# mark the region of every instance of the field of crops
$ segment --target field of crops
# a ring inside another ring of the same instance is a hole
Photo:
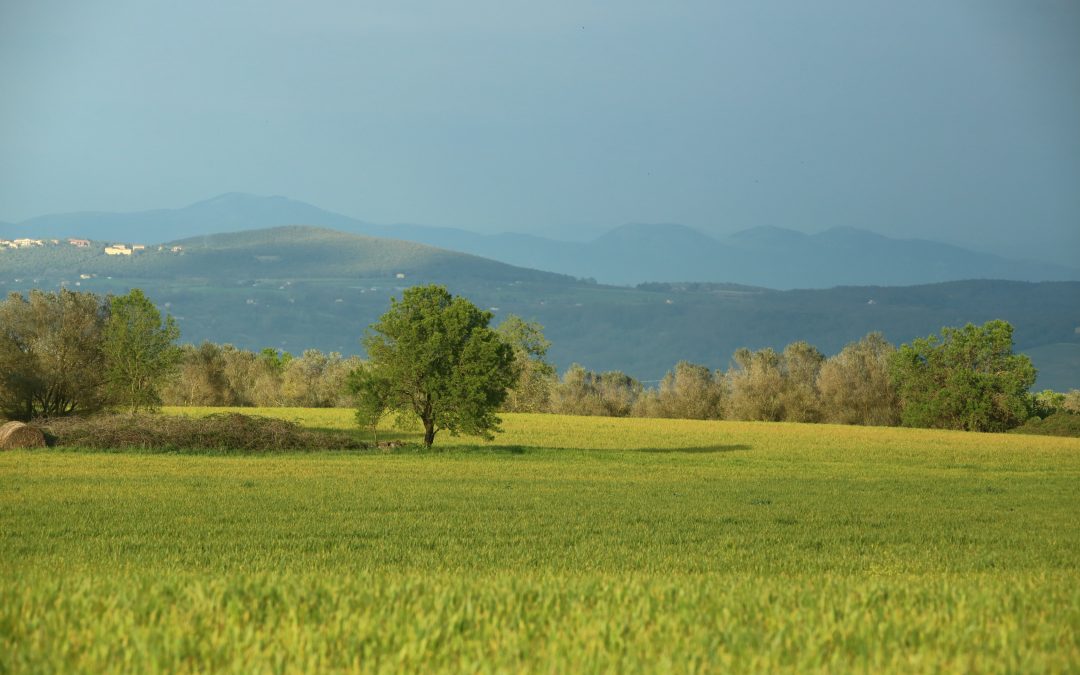
[[[439,437],[435,450],[244,456],[26,451],[0,453],[0,672],[205,670],[510,671],[912,671],[1061,672],[1080,670],[1080,439],[806,425],[506,415],[504,433],[491,443]],[[322,428],[352,428],[349,410],[260,410]],[[212,410],[168,410],[197,416]]]

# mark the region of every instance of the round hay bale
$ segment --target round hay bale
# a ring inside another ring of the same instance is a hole
[[[7,450],[19,448],[42,448],[46,446],[45,439],[42,431],[21,422],[13,421],[0,426],[0,450]]]

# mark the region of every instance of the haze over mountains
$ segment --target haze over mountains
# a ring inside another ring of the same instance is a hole
[[[408,224],[376,225],[287,198],[229,193],[182,208],[123,213],[85,212],[39,216],[16,224],[0,224],[0,237],[78,237],[96,240],[135,241],[152,244],[214,234],[291,225],[317,226],[349,233],[409,241],[488,258],[508,264],[623,285],[662,281],[729,282],[780,289],[831,287],[841,285],[909,285],[968,279],[1003,279],[1029,281],[1080,280],[1080,270],[1057,265],[1004,258],[933,241],[890,238],[857,228],[830,228],[812,235],[777,227],[755,227],[719,239],[679,224],[627,224],[586,242],[564,241],[517,233],[483,234],[461,229]]]

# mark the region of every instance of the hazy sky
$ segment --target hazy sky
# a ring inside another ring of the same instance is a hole
[[[552,234],[609,228],[628,222],[679,222],[717,233],[770,224],[814,232],[835,225],[863,227],[887,234],[945,239],[981,248],[1077,261],[1080,251],[1080,1],[986,0],[663,2],[631,0],[396,2],[77,0],[0,0],[0,220],[19,220],[48,212],[176,207],[228,191],[285,195],[377,223],[406,222]]]

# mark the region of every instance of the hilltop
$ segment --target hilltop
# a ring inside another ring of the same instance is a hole
[[[323,228],[296,226],[284,226],[269,229],[207,235],[171,241],[160,245],[120,244],[121,251],[136,246],[144,247],[127,255],[109,255],[110,245],[102,241],[92,241],[81,247],[64,240],[44,240],[43,245],[13,250],[0,250],[0,270],[4,277],[70,278],[85,274],[118,278],[230,280],[248,278],[273,279],[314,279],[393,278],[451,280],[465,278],[472,280],[503,281],[523,280],[557,282],[570,282],[565,276],[516,267],[495,261],[415,243],[345,233]]]

